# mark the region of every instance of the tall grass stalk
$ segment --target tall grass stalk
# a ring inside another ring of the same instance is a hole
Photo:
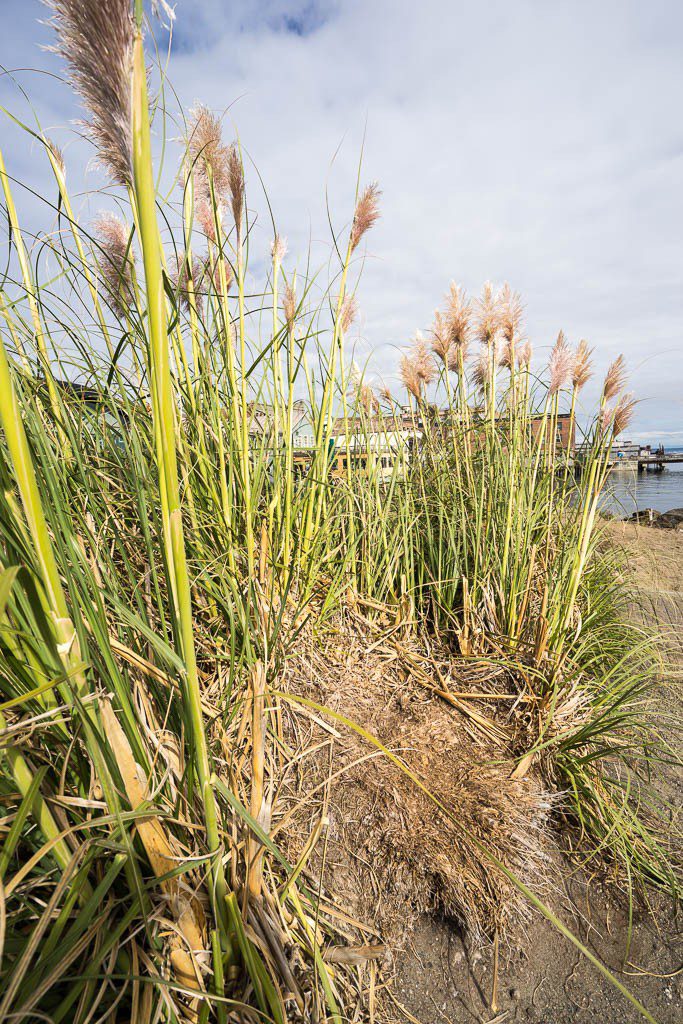
[[[175,407],[169,358],[166,302],[162,274],[161,250],[156,214],[156,195],[152,165],[149,112],[140,5],[133,48],[132,103],[133,180],[145,274],[149,337],[149,360],[160,483],[161,513],[175,607],[177,612],[182,655],[186,674],[185,680],[188,721],[204,813],[207,839],[212,857],[212,892],[218,920],[227,921],[226,901],[228,892],[222,864],[222,849],[203,717],[195,648],[191,589],[183,528],[176,448]]]

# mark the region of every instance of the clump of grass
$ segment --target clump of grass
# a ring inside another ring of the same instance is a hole
[[[143,40],[142,4],[52,0],[60,50],[86,108],[100,159],[117,187],[130,225],[101,216],[90,233],[73,215],[63,160],[39,132],[59,195],[60,229],[40,238],[33,261],[21,235],[10,179],[0,163],[13,257],[0,289],[0,627],[4,817],[0,861],[5,911],[0,1016],[83,1021],[119,1011],[136,1020],[289,1019],[292,1014],[338,1020],[353,990],[348,969],[327,963],[322,951],[338,934],[338,922],[302,865],[289,865],[271,838],[274,794],[288,757],[274,682],[304,623],[352,600],[398,610],[408,628],[437,633],[463,656],[504,664],[534,710],[527,733],[516,738],[518,775],[539,760],[547,774],[571,781],[576,815],[596,850],[610,849],[630,877],[678,885],[655,825],[630,802],[636,740],[648,765],[653,759],[641,706],[650,686],[649,648],[628,624],[598,548],[597,507],[612,439],[629,418],[621,362],[610,369],[579,479],[556,437],[561,398],[569,385],[572,430],[578,393],[587,380],[589,353],[557,342],[546,388],[532,374],[518,295],[488,286],[474,308],[454,285],[428,339],[419,338],[402,363],[406,410],[350,366],[347,337],[355,310],[355,257],[380,213],[377,185],[359,191],[350,224],[335,240],[340,263],[322,295],[315,277],[297,274],[277,233],[262,296],[247,290],[251,217],[240,147],[223,141],[220,123],[202,106],[190,117],[176,196],[166,200],[156,189],[151,144],[152,109]],[[305,454],[296,442],[295,419],[303,411],[313,443]],[[333,473],[338,436],[346,438],[342,471]]]
[[[622,356],[609,367],[601,393],[599,412],[584,430],[581,465],[574,457],[577,400],[591,373],[591,353],[583,340],[573,352],[561,331],[548,359],[547,384],[532,375],[528,351],[521,337],[521,302],[506,285],[497,296],[487,283],[472,318],[463,321],[461,291],[452,285],[446,311],[437,313],[434,333],[442,403],[429,405],[425,397],[425,351],[421,340],[401,362],[402,377],[421,433],[421,453],[405,470],[405,515],[386,514],[396,532],[388,546],[394,555],[393,593],[407,589],[422,616],[467,659],[488,659],[505,666],[533,713],[518,736],[519,759],[513,777],[520,777],[535,763],[561,786],[568,786],[573,813],[580,823],[585,849],[615,858],[615,876],[628,885],[645,880],[678,894],[679,880],[670,859],[674,845],[667,840],[668,811],[658,818],[648,776],[671,755],[660,739],[651,701],[659,665],[657,638],[633,624],[628,607],[632,595],[611,548],[601,544],[602,529],[598,512],[614,439],[628,427],[636,403],[623,390],[627,380]],[[465,364],[453,359],[445,326],[454,295],[457,301],[457,339],[477,334],[481,346],[467,374]],[[569,411],[564,442],[559,436],[561,400]]]

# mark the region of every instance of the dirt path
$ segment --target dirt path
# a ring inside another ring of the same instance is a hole
[[[416,1019],[423,1024],[460,1024],[466,1022],[536,1022],[540,1024],[628,1024],[644,1019],[599,973],[544,920],[535,919],[515,950],[500,956],[494,1008],[491,999],[493,988],[493,957],[491,949],[471,954],[453,927],[423,916],[403,953],[397,955],[393,992],[406,1012],[396,1008],[395,1021]],[[599,882],[586,883],[564,866],[558,874],[565,891],[557,891],[549,902],[582,941],[597,954],[648,1009],[658,1024],[679,1024],[683,1019],[683,973],[683,933],[669,901],[657,898],[653,902],[654,915],[641,908],[634,910],[632,941],[626,964],[628,912]],[[616,523],[610,528],[614,541],[624,546],[638,579],[645,621],[654,621],[666,635],[669,654],[665,680],[672,684],[665,698],[673,715],[679,720],[683,702],[673,688],[683,674],[683,533]],[[680,805],[683,801],[683,780],[677,770],[666,779],[667,794]]]

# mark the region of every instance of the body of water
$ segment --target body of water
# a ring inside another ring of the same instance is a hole
[[[634,468],[621,468],[611,471],[603,496],[603,508],[612,514],[622,518],[644,509],[652,508],[659,512],[665,512],[671,509],[683,507],[683,463],[664,467],[661,472],[645,471],[639,474]],[[681,452],[683,448],[670,447],[666,451]]]

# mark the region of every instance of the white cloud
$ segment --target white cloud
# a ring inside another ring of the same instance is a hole
[[[391,0],[268,0],[262,3],[177,0],[177,45],[169,76],[186,106],[198,99],[227,114],[263,176],[280,229],[303,259],[310,234],[320,261],[330,252],[324,192],[327,184],[335,227],[341,228],[351,212],[357,166],[367,121],[362,180],[378,179],[383,189],[382,219],[368,239],[369,254],[359,292],[362,313],[361,362],[372,349],[374,366],[385,375],[394,371],[395,351],[417,327],[425,328],[451,277],[475,292],[485,279],[508,280],[525,295],[530,335],[538,351],[550,344],[561,326],[573,341],[585,335],[595,347],[599,371],[622,350],[633,371],[633,387],[642,399],[633,433],[676,429],[683,420],[683,371],[680,357],[683,325],[683,138],[675,101],[683,92],[683,64],[680,51],[683,9],[675,0],[655,0],[647,5],[624,0],[491,3]],[[14,64],[55,68],[54,58],[34,51],[31,18],[40,8],[17,0],[3,0],[16,11]],[[56,123],[74,115],[65,92],[34,79],[42,115]],[[265,254],[271,231],[254,174],[249,199],[261,218],[253,239]],[[25,155],[12,153],[14,173],[34,173]]]

